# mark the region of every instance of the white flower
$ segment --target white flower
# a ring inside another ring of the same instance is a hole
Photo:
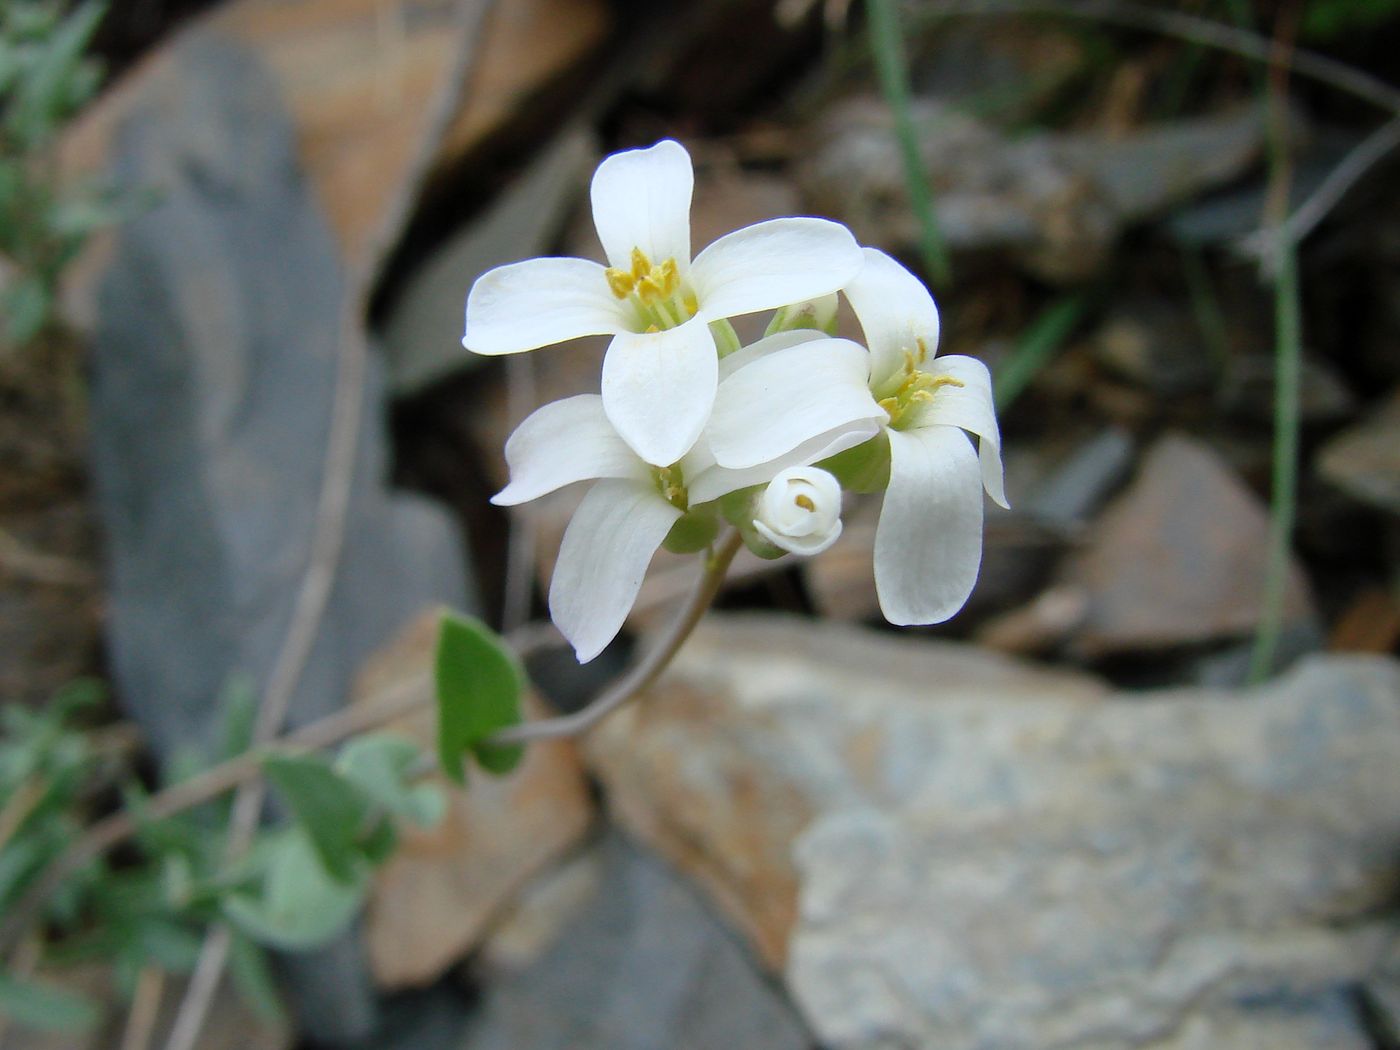
[[[825,470],[809,466],[785,468],[775,476],[756,503],[753,526],[765,539],[786,551],[805,556],[815,555],[829,548],[841,534],[841,488],[837,479]]]
[[[492,501],[496,505],[515,506],[579,481],[594,481],[565,531],[548,595],[551,618],[574,647],[581,663],[592,659],[617,635],[633,605],[652,557],[687,509],[706,504],[733,491],[766,482],[784,463],[734,471],[716,466],[704,440],[676,464],[659,468],[646,463],[623,441],[608,421],[600,395],[579,395],[545,405],[526,418],[507,441],[505,452],[512,480]],[[836,448],[869,435],[864,433],[852,439],[837,435]]]
[[[962,356],[934,357],[939,331],[938,312],[930,294],[917,279],[889,256],[867,247],[864,266],[845,291],[861,323],[869,346],[869,356],[853,354],[845,340],[816,340],[778,350],[729,376],[720,386],[709,438],[716,462],[730,469],[785,455],[800,440],[811,445],[862,422],[878,420],[889,449],[889,480],[876,534],[874,566],[878,597],[886,619],[900,625],[936,623],[949,618],[966,602],[982,560],[982,490],[1005,507],[998,430],[987,369],[979,360]],[[979,439],[975,450],[967,434]]]
[[[526,351],[586,335],[614,335],[604,362],[601,391],[607,417],[629,447],[648,463],[666,467],[679,461],[697,440],[709,416],[718,378],[717,350],[709,329],[711,322],[820,297],[841,288],[861,267],[860,249],[844,226],[817,218],[782,218],[756,224],[721,237],[692,260],[688,220],[694,179],[689,156],[677,142],[666,140],[650,148],[619,153],[606,158],[595,173],[591,193],[594,222],[610,267],[580,259],[542,258],[499,267],[480,277],[468,295],[463,343],[472,352],[493,355]]]

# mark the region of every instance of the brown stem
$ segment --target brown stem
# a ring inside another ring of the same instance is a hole
[[[618,707],[650,686],[666,668],[705,613],[722,585],[730,564],[742,545],[742,539],[737,530],[730,534],[710,558],[689,599],[679,612],[665,636],[624,679],[587,706],[569,715],[512,726],[493,735],[488,741],[492,744],[516,744],[539,740],[577,735],[587,730]]]

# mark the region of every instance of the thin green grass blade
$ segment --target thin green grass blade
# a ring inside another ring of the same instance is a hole
[[[937,286],[946,286],[951,280],[951,266],[945,243],[936,216],[933,193],[924,170],[911,110],[908,70],[897,0],[867,0],[870,45],[882,91],[894,117],[896,135],[901,153],[910,204],[920,225],[920,253],[930,281]]]

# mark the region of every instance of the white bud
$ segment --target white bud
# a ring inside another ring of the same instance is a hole
[[[836,478],[825,470],[808,466],[787,468],[777,474],[756,502],[753,526],[765,539],[786,551],[807,556],[815,555],[831,546],[841,533],[841,488]]]

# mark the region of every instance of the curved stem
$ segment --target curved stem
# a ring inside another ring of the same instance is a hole
[[[586,707],[569,715],[513,726],[494,734],[488,742],[493,745],[506,745],[576,735],[585,731],[624,703],[649,687],[666,668],[704,615],[721,587],[731,562],[743,544],[740,534],[735,530],[729,534],[709,559],[695,588],[664,637],[626,677]]]

